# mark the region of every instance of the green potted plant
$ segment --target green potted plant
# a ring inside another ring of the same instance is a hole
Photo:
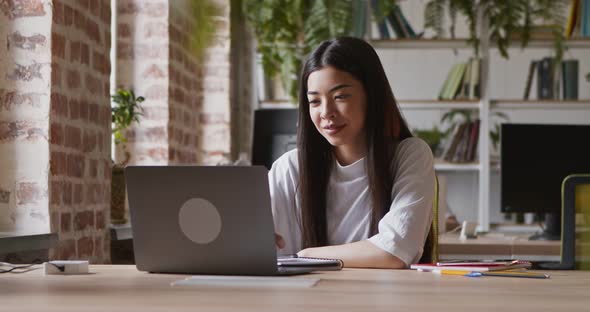
[[[298,1],[286,0],[242,0],[242,11],[246,19],[253,27],[257,42],[257,50],[260,56],[265,75],[272,77],[280,76],[284,88],[292,101],[297,102],[298,78],[304,57],[322,41],[332,38],[352,34],[353,8],[366,4],[366,0],[302,0]],[[377,0],[376,19],[383,19],[394,6],[396,0]]]
[[[192,19],[194,23],[189,37],[191,50],[194,56],[200,61],[204,58],[206,50],[208,49],[215,38],[215,34],[217,30],[217,26],[216,19],[222,15],[222,10],[213,0],[192,0],[190,3],[190,8],[192,15]]]
[[[111,198],[111,223],[116,224],[122,224],[126,223],[125,210],[125,200],[126,192],[125,185],[124,168],[130,159],[130,155],[126,148],[125,144],[127,140],[124,133],[127,128],[135,122],[139,123],[139,118],[142,114],[143,108],[138,104],[145,100],[143,96],[136,97],[134,91],[120,88],[115,94],[111,96],[113,102],[111,113],[113,126],[112,130],[115,145],[120,146],[124,156],[123,160],[119,162],[114,162],[112,169]]]
[[[413,129],[414,136],[415,135],[423,140],[428,144],[432,151],[434,156],[437,157],[438,152],[441,141],[445,138],[445,133],[438,128],[437,126],[433,126],[432,129]]]
[[[554,39],[555,59],[561,61],[564,49],[563,42],[564,38],[565,12],[571,1],[565,0],[556,0],[552,1],[542,0],[518,0],[504,1],[484,0],[480,1],[466,0],[430,0],[427,4],[424,11],[425,27],[435,30],[435,37],[444,37],[443,18],[447,12],[450,20],[449,30],[451,38],[455,38],[455,26],[458,14],[462,14],[467,19],[469,30],[469,37],[468,41],[473,47],[475,56],[479,56],[478,19],[478,11],[488,24],[490,42],[495,43],[503,57],[508,58],[508,48],[514,37],[520,38],[522,48],[527,47],[531,32],[534,27],[533,21],[540,20],[551,27]]]

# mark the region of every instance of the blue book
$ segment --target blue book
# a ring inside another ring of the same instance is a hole
[[[400,5],[395,5],[394,12],[401,18],[402,26],[403,28],[407,30],[409,36],[407,37],[413,38],[417,37],[415,32],[404,15],[403,14],[399,6]]]
[[[391,12],[387,17],[387,19],[392,27],[393,30],[397,38],[407,38],[408,36],[404,31],[401,22],[397,17],[395,13],[396,12]]]
[[[582,37],[590,37],[590,24],[589,26],[590,20],[589,22],[590,14],[590,0],[584,0],[582,1],[581,10],[581,18],[580,22],[581,30],[580,32]]]
[[[562,61],[562,71],[563,93],[563,99],[570,100],[578,100],[578,83],[579,61],[575,59],[571,60],[566,60]]]
[[[364,0],[353,0],[353,19],[352,36],[359,38],[364,38],[366,33],[367,17],[367,11],[368,3]]]
[[[389,31],[386,24],[385,18],[384,18],[380,21],[376,21],[380,36],[381,39],[390,39],[391,37],[389,33]],[[372,8],[375,14],[373,15],[377,16],[381,15],[379,11],[379,7],[378,2],[377,0],[371,0],[371,2]]]

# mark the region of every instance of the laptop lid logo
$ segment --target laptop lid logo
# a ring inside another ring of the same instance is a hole
[[[180,228],[184,235],[190,240],[198,244],[208,244],[214,241],[219,235],[221,231],[222,225],[221,217],[216,207],[210,202],[201,198],[192,198],[185,202],[180,209],[178,217]]]

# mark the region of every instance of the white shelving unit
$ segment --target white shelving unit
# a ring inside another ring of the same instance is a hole
[[[481,71],[480,83],[481,97],[478,101],[399,100],[398,102],[402,111],[417,110],[435,110],[468,109],[477,110],[481,122],[480,129],[489,129],[490,114],[497,110],[554,110],[558,111],[569,110],[590,110],[590,100],[578,100],[574,101],[558,100],[527,100],[493,99],[489,95],[490,73],[490,51],[497,48],[482,39],[480,43]],[[478,214],[479,231],[490,231],[490,182],[492,173],[498,173],[500,169],[498,164],[490,165],[490,142],[488,131],[481,130],[479,135],[478,152],[478,163],[463,164],[443,163],[435,163],[435,168],[439,174],[451,172],[474,172],[478,174]],[[423,40],[394,39],[390,40],[370,40],[375,49],[413,49],[417,50],[426,49],[472,49],[465,40]],[[566,46],[570,49],[590,49],[590,40],[575,39],[566,41]],[[536,40],[530,42],[528,48],[544,48],[551,49],[553,42]],[[482,25],[480,38],[487,38],[485,25]],[[514,48],[519,44],[513,43]]]
[[[429,99],[417,100],[410,100],[398,99],[398,104],[403,112],[418,110],[425,111],[434,110],[469,109],[476,111],[479,117],[481,129],[489,129],[490,113],[499,110],[505,111],[538,110],[550,110],[559,111],[570,110],[575,111],[586,110],[590,111],[590,99],[572,101],[560,100],[530,100],[508,99],[492,99],[489,94],[490,72],[490,51],[497,48],[489,45],[484,39],[480,41],[481,72],[481,79],[480,83],[481,99],[472,101],[465,100],[443,101]],[[500,172],[499,165],[490,165],[490,142],[488,131],[480,131],[478,147],[478,154],[479,158],[477,163],[460,164],[440,162],[435,163],[435,168],[439,174],[452,173],[474,173],[478,175],[478,194],[477,220],[479,224],[478,231],[488,231],[490,227],[490,188],[491,174]],[[375,49],[413,49],[417,50],[426,49],[472,49],[465,40],[429,40],[394,39],[390,40],[370,40]],[[259,108],[295,108],[293,104],[286,100],[268,101],[260,103]],[[568,40],[565,44],[570,49],[590,49],[590,40]],[[531,41],[528,48],[551,48],[553,43],[549,41]],[[483,34],[481,38],[487,38]],[[481,27],[484,33],[485,28]]]

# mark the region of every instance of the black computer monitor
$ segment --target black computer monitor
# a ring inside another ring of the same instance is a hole
[[[254,111],[254,131],[252,149],[252,165],[263,165],[270,169],[274,161],[286,152],[295,148],[297,143],[297,129],[298,111],[296,107],[292,109],[259,109]]]
[[[545,221],[544,232],[530,239],[544,239],[559,240],[561,235],[561,188],[563,179],[570,174],[579,173],[590,173],[590,125],[559,125],[537,124],[503,124],[501,128],[501,211],[506,213],[513,212],[545,213]]]

